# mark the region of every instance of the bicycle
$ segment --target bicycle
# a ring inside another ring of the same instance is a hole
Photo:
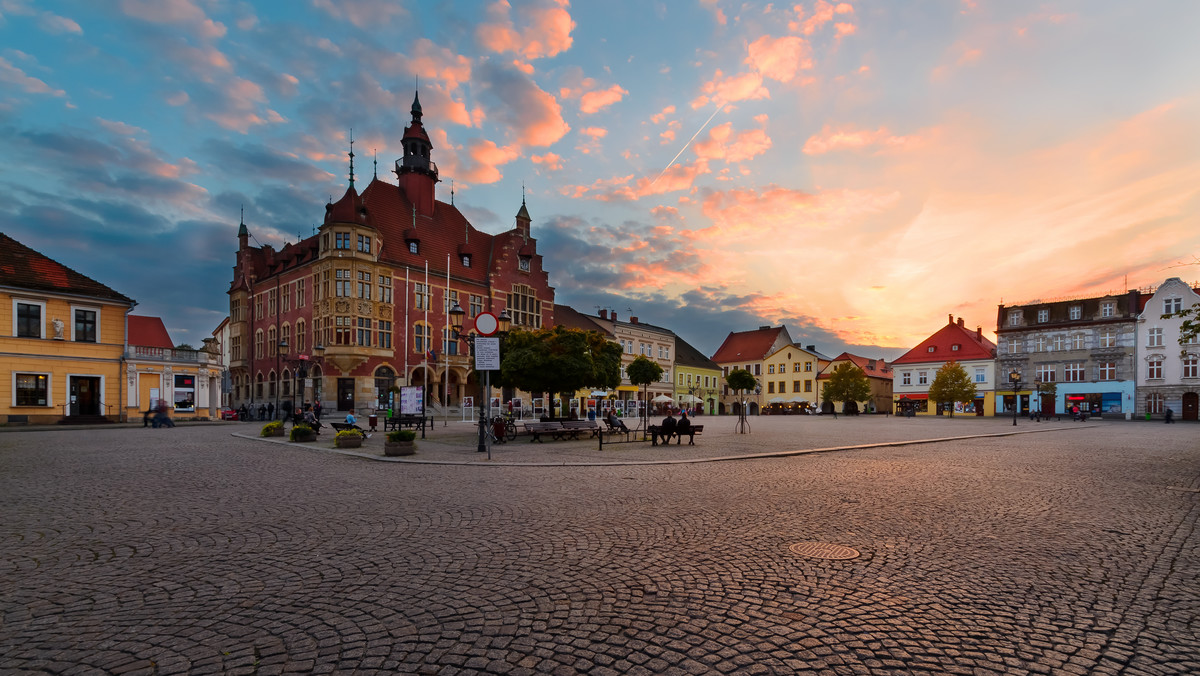
[[[515,440],[517,434],[516,425],[512,417],[507,415],[503,416],[497,415],[492,420],[491,432],[496,439],[502,442],[511,441]]]

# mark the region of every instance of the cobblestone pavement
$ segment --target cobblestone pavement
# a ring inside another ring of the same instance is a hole
[[[686,674],[719,673],[1200,674],[1200,549],[1196,529],[1200,503],[1200,426],[1118,422],[1092,425],[1053,423],[1038,433],[717,463],[546,467],[389,463],[230,436],[250,424],[0,433],[0,673],[305,673]],[[752,435],[724,439],[716,430],[734,421],[716,417],[695,448],[613,450],[636,460],[652,451],[680,459],[937,436],[1001,432],[1001,421],[783,418],[754,419]],[[522,444],[496,454],[608,456],[591,444]],[[834,561],[796,553],[791,546],[807,541],[854,548],[859,557]],[[421,456],[474,453],[444,431],[418,448]]]

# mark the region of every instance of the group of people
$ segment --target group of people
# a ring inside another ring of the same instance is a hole
[[[682,440],[682,436],[691,432],[691,423],[686,411],[682,411],[678,420],[669,412],[657,428],[657,432],[652,439],[652,444],[657,444],[657,438],[662,438],[664,443],[668,443],[672,436],[678,437],[680,444]]]
[[[274,420],[276,409],[273,401],[258,405],[257,410],[244,403],[238,410],[238,419],[242,421],[265,420]],[[295,415],[302,415],[299,410],[293,411],[293,403],[289,400],[285,400],[279,405],[280,419],[287,420]],[[317,419],[319,420],[322,412],[321,404],[319,400],[313,405],[305,404],[304,409],[313,408]]]
[[[170,408],[165,400],[159,399],[154,406],[145,411],[143,417],[143,427],[152,426],[153,428],[168,427],[176,427],[169,414]]]

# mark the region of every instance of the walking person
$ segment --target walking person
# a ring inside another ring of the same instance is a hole
[[[1165,424],[1174,424],[1174,413],[1172,409],[1168,407],[1165,412],[1164,419]]]
[[[269,420],[275,420],[275,406],[273,402],[269,402],[267,406],[267,414]]]
[[[318,398],[313,407],[313,412],[318,422],[321,418],[323,407],[321,402]]]

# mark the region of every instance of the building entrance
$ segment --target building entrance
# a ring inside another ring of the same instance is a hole
[[[355,378],[338,378],[337,381],[337,410],[342,411],[353,411],[355,406],[354,393]]]
[[[70,416],[88,416],[101,414],[100,389],[100,378],[92,376],[71,376],[69,385],[70,407]]]
[[[1182,400],[1182,412],[1181,416],[1183,420],[1197,421],[1198,417],[1198,407],[1200,407],[1200,395],[1195,392],[1188,392],[1183,395]]]

